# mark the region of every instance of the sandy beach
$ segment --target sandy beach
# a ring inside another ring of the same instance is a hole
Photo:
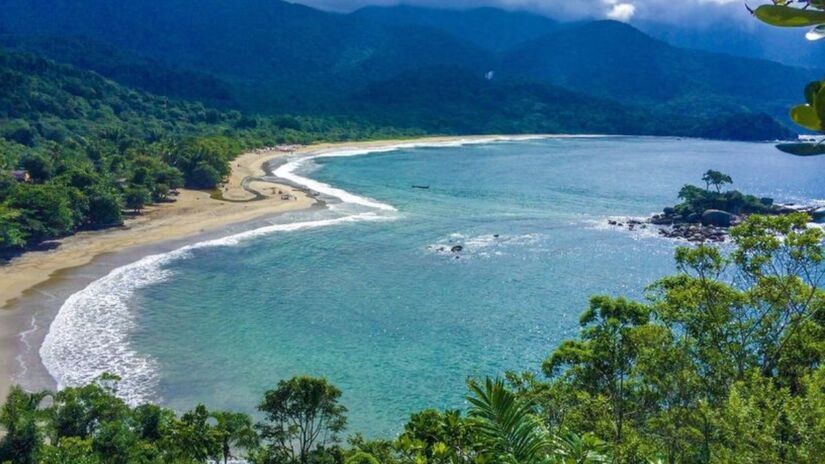
[[[180,240],[216,231],[228,226],[282,213],[310,208],[317,201],[304,192],[287,185],[262,181],[258,178],[267,174],[264,170],[265,165],[272,160],[290,155],[279,151],[257,150],[242,155],[231,162],[232,172],[225,184],[220,187],[220,196],[209,192],[181,189],[176,201],[147,207],[140,215],[128,219],[122,227],[97,231],[84,231],[56,242],[57,246],[49,250],[28,252],[0,267],[0,397],[4,398],[18,366],[15,359],[22,331],[28,329],[19,322],[25,319],[27,297],[36,293],[39,287],[47,285],[51,279],[62,272],[91,264],[96,258],[112,253],[121,253],[143,246]],[[317,154],[344,149],[382,148],[407,143],[424,144],[463,141],[483,142],[496,140],[498,136],[478,136],[474,137],[434,137],[406,140],[392,140],[317,144],[298,148],[293,154]]]

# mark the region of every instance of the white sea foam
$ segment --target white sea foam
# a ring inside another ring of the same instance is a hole
[[[130,405],[157,399],[156,392],[157,382],[156,361],[147,355],[134,351],[128,342],[128,336],[136,323],[136,314],[128,307],[129,300],[136,290],[167,279],[171,274],[165,267],[171,262],[185,257],[195,249],[235,245],[245,240],[274,233],[321,227],[345,223],[386,219],[374,212],[338,218],[272,225],[222,238],[193,244],[168,253],[147,256],[131,264],[117,268],[67,299],[56,316],[40,349],[40,355],[43,363],[60,388],[88,383],[105,372],[113,373],[121,377],[119,393]]]
[[[402,143],[374,148],[344,148],[329,152],[324,152],[308,156],[299,157],[277,168],[272,174],[276,177],[287,180],[306,187],[317,192],[340,199],[344,203],[355,204],[386,211],[396,211],[393,206],[368,198],[359,196],[316,180],[295,173],[313,160],[319,158],[349,157],[375,153],[390,152],[405,149],[428,147],[455,147],[467,145],[512,141],[523,141],[548,138],[548,136],[534,136],[493,136],[489,137],[460,139],[438,142],[414,142]]]
[[[320,220],[271,225],[221,238],[197,243],[166,253],[147,256],[133,263],[117,268],[67,299],[52,322],[39,351],[42,362],[60,388],[85,384],[106,372],[120,376],[119,395],[131,404],[157,400],[157,361],[144,353],[139,353],[130,346],[129,335],[136,325],[136,314],[128,305],[136,290],[168,279],[172,274],[167,268],[169,263],[187,257],[193,250],[210,247],[232,246],[246,240],[275,233],[322,227],[346,223],[392,219],[385,212],[396,210],[392,206],[342,190],[294,173],[309,160],[320,157],[341,157],[427,146],[454,146],[502,141],[525,140],[544,137],[527,136],[523,137],[494,137],[433,143],[405,143],[373,149],[346,149],[295,159],[276,169],[275,175],[326,195],[340,199],[342,203],[360,205],[373,211]]]
[[[434,254],[457,256],[463,258],[476,257],[485,258],[504,255],[510,248],[530,246],[536,251],[544,238],[543,234],[531,233],[518,235],[486,234],[467,236],[461,233],[452,233],[448,237],[426,246],[426,250]],[[454,246],[461,246],[461,250],[456,252],[452,251]]]
[[[663,236],[658,232],[663,228],[660,226],[646,223],[648,217],[638,216],[609,216],[599,218],[584,220],[583,223],[588,229],[595,230],[605,230],[616,231],[627,234],[632,238],[636,240],[653,238],[658,239],[674,241],[687,241],[680,238],[671,238]],[[631,220],[639,221],[643,224],[636,225],[632,230],[624,226],[612,225],[608,221],[613,221],[623,224]]]

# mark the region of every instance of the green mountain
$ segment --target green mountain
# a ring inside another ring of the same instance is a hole
[[[184,185],[195,188],[212,189],[229,171],[229,162],[245,149],[279,143],[308,143],[314,141],[396,137],[421,133],[390,128],[380,128],[356,119],[313,118],[284,115],[262,117],[204,107],[202,103],[171,99],[128,88],[92,72],[44,59],[31,53],[11,52],[0,49],[0,258],[7,257],[28,248],[82,229],[106,227],[121,223],[124,207],[138,211],[144,203],[166,201],[170,190]],[[7,171],[20,168],[28,170],[34,183],[17,183]]]
[[[652,104],[679,104],[688,111],[721,112],[744,107],[777,115],[785,115],[790,104],[799,100],[799,88],[818,77],[819,72],[807,69],[790,67],[767,61],[678,48],[653,38],[626,24],[614,21],[597,21],[561,29],[506,53],[502,61],[502,73],[526,76],[568,88],[625,102]]]
[[[231,85],[210,74],[166,65],[158,60],[144,57],[137,54],[102,43],[79,37],[43,38],[27,38],[7,35],[0,37],[0,45],[11,50],[29,51],[50,59],[92,71],[128,86],[154,94],[201,101],[213,105],[225,106],[234,104]]]
[[[411,26],[389,26],[369,23],[356,18],[328,13],[277,0],[245,0],[239,3],[220,0],[191,1],[185,0],[118,2],[107,0],[83,0],[76,2],[56,0],[1,0],[0,5],[5,13],[0,20],[0,28],[10,35],[28,37],[35,36],[53,40],[57,37],[78,36],[108,45],[176,67],[207,73],[232,82],[242,107],[258,110],[314,110],[328,107],[328,101],[347,91],[373,81],[422,68],[452,64],[458,56],[462,66],[480,73],[490,69],[494,58],[491,54],[441,31]]]
[[[403,5],[389,7],[371,6],[357,10],[350,15],[370,22],[391,25],[421,26],[443,31],[463,40],[490,51],[503,51],[540,37],[556,29],[560,25],[555,21],[546,17],[521,11],[509,11],[493,8],[481,8],[462,10],[427,8]]]
[[[748,128],[749,121],[764,121],[759,112],[781,117],[796,99],[796,90],[809,80],[810,72],[773,63],[680,49],[651,38],[629,26],[613,22],[561,25],[540,16],[486,8],[473,10],[435,10],[409,7],[367,8],[348,15],[330,13],[278,0],[145,0],[137,3],[111,0],[0,0],[0,29],[7,44],[94,71],[130,87],[172,97],[200,101],[207,105],[265,114],[285,113],[340,118],[362,118],[374,125],[453,133],[507,130],[536,131],[583,131],[716,136],[727,134],[746,139],[783,137],[789,134],[774,123],[768,133],[763,122]],[[623,123],[616,115],[639,115]],[[731,130],[714,126],[738,121]],[[462,84],[478,92],[463,92]]]

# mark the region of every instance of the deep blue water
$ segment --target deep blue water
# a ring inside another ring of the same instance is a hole
[[[576,334],[578,316],[594,293],[640,297],[645,285],[674,270],[671,257],[676,242],[659,238],[652,231],[630,232],[604,227],[608,216],[646,215],[676,202],[676,193],[684,183],[696,183],[709,167],[731,174],[738,189],[784,201],[806,201],[825,198],[825,158],[800,159],[778,153],[771,145],[650,138],[552,139],[476,146],[407,149],[352,157],[320,158],[305,168],[309,177],[396,207],[397,212],[381,213],[393,220],[360,222],[267,235],[225,247],[204,247],[163,265],[163,277],[130,295],[128,309],[135,317],[127,332],[130,348],[150,358],[157,376],[152,394],[179,410],[203,401],[210,407],[253,411],[264,390],[295,374],[324,376],[344,391],[343,401],[350,410],[350,430],[387,436],[399,432],[410,412],[427,407],[463,407],[467,376],[501,375],[507,370],[538,370],[542,361],[561,340]],[[465,248],[460,254],[438,250],[457,244]],[[313,212],[296,219],[327,217],[330,212]],[[431,186],[426,190],[410,188],[413,184]]]

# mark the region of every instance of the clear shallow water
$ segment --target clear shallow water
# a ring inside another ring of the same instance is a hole
[[[802,159],[779,154],[771,145],[648,138],[554,139],[460,147],[421,148],[351,157],[320,158],[304,165],[298,173],[375,201],[334,203],[331,210],[282,216],[269,230],[161,256],[102,280],[66,303],[80,314],[99,313],[100,327],[76,339],[103,349],[85,360],[58,342],[51,342],[45,364],[67,384],[111,366],[126,365],[124,391],[138,399],[159,399],[179,410],[203,401],[211,407],[252,410],[264,391],[282,379],[298,374],[325,376],[343,390],[352,430],[383,436],[399,431],[410,412],[426,407],[462,407],[467,376],[498,375],[507,370],[534,370],[559,341],[576,333],[578,316],[593,293],[638,296],[644,285],[673,270],[671,256],[675,243],[645,231],[633,233],[605,227],[606,216],[647,215],[675,202],[676,191],[686,182],[696,183],[708,167],[731,174],[740,190],[796,202],[825,199],[825,158]],[[59,317],[50,334],[65,341],[80,329],[77,318]],[[353,213],[390,220],[342,220]],[[464,245],[460,258],[439,248]],[[392,205],[397,211],[374,209],[375,203]],[[307,226],[299,228],[285,224],[296,220]],[[423,183],[429,190],[411,189]]]

